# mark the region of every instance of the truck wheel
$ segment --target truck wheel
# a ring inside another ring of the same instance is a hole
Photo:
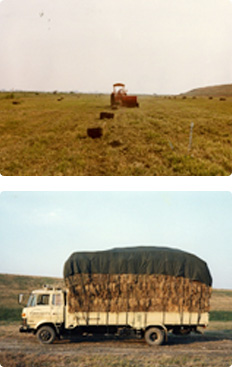
[[[164,339],[164,334],[163,330],[162,330],[158,328],[153,327],[146,330],[145,335],[145,340],[149,345],[153,346],[157,345],[161,345],[163,343]]]
[[[43,344],[51,344],[55,340],[56,336],[55,332],[53,328],[49,326],[43,326],[38,330],[37,335],[38,340]]]

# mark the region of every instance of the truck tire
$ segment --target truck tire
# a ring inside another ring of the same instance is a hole
[[[49,326],[42,326],[37,332],[37,337],[40,343],[45,344],[52,344],[56,337],[56,334],[53,328]]]
[[[164,334],[163,330],[160,329],[155,327],[151,327],[145,331],[145,341],[151,346],[160,345],[163,343],[164,339]]]

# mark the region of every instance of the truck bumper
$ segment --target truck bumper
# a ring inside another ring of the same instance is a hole
[[[22,333],[32,333],[33,331],[33,329],[31,329],[26,326],[22,326],[19,328],[19,332]]]

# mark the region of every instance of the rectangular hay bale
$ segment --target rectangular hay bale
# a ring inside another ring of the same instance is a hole
[[[211,288],[205,284],[182,277],[176,277],[165,275],[145,275],[123,274],[95,274],[90,276],[87,274],[77,274],[66,279],[66,284],[70,291],[69,304],[69,311],[72,312],[140,312],[144,311],[157,312],[209,312],[209,301],[211,293]]]

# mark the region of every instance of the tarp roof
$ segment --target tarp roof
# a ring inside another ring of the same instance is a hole
[[[204,283],[210,286],[212,285],[212,279],[207,264],[195,255],[176,249],[164,247],[130,247],[128,248],[117,248],[110,250],[94,252],[76,252],[71,255],[64,265],[64,277],[66,278],[78,273],[89,274],[160,274],[187,278]]]
[[[125,87],[125,84],[123,83],[114,83],[113,86],[114,87],[118,86]]]

